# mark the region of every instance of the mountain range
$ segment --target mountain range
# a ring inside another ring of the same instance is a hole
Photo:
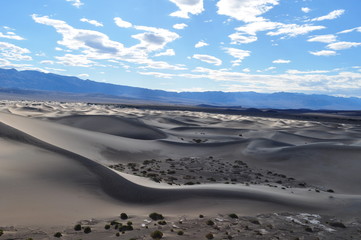
[[[170,104],[198,105],[238,107],[257,108],[292,109],[316,109],[361,110],[361,98],[347,98],[316,94],[309,95],[300,93],[292,93],[282,92],[267,94],[268,93],[245,92],[223,92],[219,91],[197,92],[172,92],[105,83],[88,80],[83,80],[76,77],[66,76],[30,70],[20,71],[13,69],[0,69],[0,97],[4,99],[4,94],[14,93],[28,97],[33,94],[40,95],[44,95],[42,98],[50,97],[49,92],[59,96],[71,96],[81,101],[100,98],[105,99],[109,102],[113,100],[117,102],[121,100],[154,102]]]

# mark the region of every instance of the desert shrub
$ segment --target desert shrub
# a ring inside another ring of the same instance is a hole
[[[4,235],[3,234],[3,230],[0,230],[0,236]]]
[[[124,220],[128,219],[128,215],[125,213],[121,213],[120,216],[121,219]]]
[[[213,239],[214,237],[212,233],[208,233],[205,237],[208,239]]]
[[[85,233],[87,234],[91,232],[91,228],[88,226],[84,228],[84,233]]]
[[[200,214],[199,217],[200,218],[204,218],[204,215]]]
[[[185,233],[181,230],[180,229],[177,233],[177,235],[181,235],[180,236],[184,234]]]
[[[239,218],[238,217],[235,213],[231,213],[230,215],[229,213],[229,217],[235,219]]]
[[[120,235],[119,231],[118,233],[117,231],[116,236],[119,237]]]
[[[213,226],[214,224],[215,223],[211,220],[207,220],[206,224],[210,226]]]
[[[168,223],[166,221],[162,220],[157,222],[159,223],[157,224],[162,225],[166,225]]]
[[[110,225],[108,224],[106,224],[104,228],[107,230],[110,229]]]
[[[134,224],[130,221],[128,221],[127,224],[128,226],[132,226]]]
[[[163,237],[163,233],[161,231],[157,230],[153,232],[149,235],[154,239],[161,239]]]
[[[162,214],[156,213],[155,212],[150,214],[149,213],[149,217],[153,220],[155,221],[159,220],[163,220],[164,218]]]
[[[74,227],[75,232],[76,231],[80,231],[81,229],[81,225],[80,224],[76,224]]]
[[[62,234],[59,232],[58,232],[54,234],[54,237],[58,238],[62,237]]]
[[[119,225],[119,222],[115,221],[117,220],[112,220],[114,221],[111,221],[110,225]]]
[[[131,231],[133,230],[133,227],[130,225],[123,225],[119,227],[119,230],[120,232]]]

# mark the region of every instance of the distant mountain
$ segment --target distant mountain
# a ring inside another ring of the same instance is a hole
[[[14,69],[0,69],[0,88],[5,89],[13,89],[34,90],[58,92],[70,93],[74,96],[85,96],[84,93],[89,99],[92,96],[100,96],[107,99],[121,99],[149,101],[176,104],[204,105],[219,106],[240,106],[250,108],[266,108],[289,109],[327,109],[350,110],[361,110],[361,98],[346,98],[323,95],[309,95],[297,93],[288,93],[284,92],[268,94],[252,92],[223,92],[219,91],[199,92],[169,92],[160,90],[156,90],[97,82],[89,80],[83,80],[76,77],[63,76],[55,74],[35,71],[18,71]]]

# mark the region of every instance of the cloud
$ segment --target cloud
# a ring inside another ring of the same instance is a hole
[[[192,58],[197,59],[204,62],[211,64],[213,64],[217,66],[220,66],[222,63],[223,62],[219,59],[213,56],[200,54],[194,54],[192,57]]]
[[[333,56],[337,54],[335,51],[327,50],[323,50],[319,51],[315,51],[317,52],[310,51],[309,53],[316,56]]]
[[[259,39],[255,36],[251,35],[244,35],[241,33],[237,32],[230,35],[229,36],[230,40],[231,38],[231,44],[245,44],[254,42],[258,40]]]
[[[337,33],[340,34],[349,33],[355,31],[361,32],[361,25],[360,27],[356,27],[351,29],[348,29]]]
[[[95,20],[91,20],[84,18],[80,19],[81,22],[85,22],[93,25],[97,27],[103,27],[103,24]]]
[[[345,10],[343,9],[338,9],[340,10],[335,10],[324,16],[319,17],[311,19],[310,21],[316,21],[331,20],[335,19],[339,17],[344,14]]]
[[[267,35],[273,36],[282,35],[286,35],[290,37],[294,37],[300,35],[308,34],[310,32],[318,30],[325,29],[325,27],[323,26],[317,26],[305,24],[306,25],[290,24],[279,24],[278,27],[279,28],[275,31],[268,32]]]
[[[361,43],[357,42],[348,42],[342,41],[344,42],[339,42],[328,44],[326,47],[333,50],[342,50],[347,49],[353,47],[361,46]]]
[[[139,74],[149,76],[153,76],[157,78],[164,78],[169,79],[173,77],[173,74],[164,73],[156,72],[138,72]]]
[[[153,56],[156,56],[154,57],[165,56],[173,56],[175,55],[175,51],[172,49],[167,49],[166,51],[159,53]]]
[[[332,34],[327,34],[329,35],[321,35],[315,36],[307,40],[309,42],[317,42],[328,43],[335,42],[337,37],[336,36]]]
[[[275,60],[271,63],[282,64],[287,64],[291,62],[290,60],[278,59],[276,60]]]
[[[224,48],[225,52],[232,56],[233,57],[237,59],[233,61],[232,60],[233,66],[239,66],[243,59],[249,56],[251,52],[247,50],[238,49],[234,48]]]
[[[22,37],[17,35],[13,32],[8,32],[5,34],[4,34],[0,32],[0,38],[5,38],[15,40],[26,40]]]
[[[199,41],[198,43],[196,43],[194,47],[196,48],[200,48],[206,46],[210,45],[209,44],[205,42],[203,40]]]
[[[85,4],[80,1],[82,0],[66,0],[67,2],[71,2],[73,6],[77,7],[78,8],[83,5]]]
[[[283,24],[277,22],[263,21],[258,21],[260,22],[255,22],[249,23],[240,27],[237,27],[236,30],[250,35],[256,35],[257,32],[262,31],[272,30]]]
[[[84,79],[89,78],[89,76],[91,75],[87,74],[83,73],[85,74],[78,74],[78,77]]]
[[[141,69],[157,69],[174,70],[188,70],[182,65],[172,65],[166,62],[162,61],[154,61],[150,59],[142,59],[144,60],[139,60],[138,64],[144,64],[145,66],[138,67]]]
[[[44,60],[39,63],[43,64],[47,64],[52,65],[54,64],[54,61],[48,60]]]
[[[67,55],[61,56],[56,56],[55,58],[60,61],[57,63],[62,64],[68,66],[84,67],[88,67],[96,65],[96,62],[95,62],[91,60],[85,55],[65,54]]]
[[[179,10],[170,14],[170,16],[178,17],[183,18],[189,18],[189,14],[191,14],[196,15],[201,13],[204,11],[203,4],[203,0],[168,0],[171,2],[175,4],[179,9]]]
[[[311,9],[307,7],[303,7],[302,6],[301,11],[305,13],[309,13],[311,10]]]
[[[287,73],[290,74],[316,74],[327,73],[330,71],[322,70],[318,70],[306,71],[292,70],[288,70]]]
[[[225,15],[233,18],[247,23],[249,22],[264,21],[264,18],[259,16],[265,13],[272,9],[276,4],[277,6],[280,0],[220,0],[217,4],[218,9],[217,13],[221,15]]]
[[[120,17],[115,17],[114,20],[115,24],[119,27],[124,28],[129,28],[133,26],[132,23],[122,20]]]
[[[31,53],[28,49],[20,47],[10,43],[4,42],[0,42],[0,56],[1,56],[7,60],[16,61],[31,61],[32,59],[32,57],[28,55],[25,55]]]
[[[184,23],[179,23],[181,24],[174,24],[173,27],[175,29],[181,30],[187,27],[188,27],[188,25]]]

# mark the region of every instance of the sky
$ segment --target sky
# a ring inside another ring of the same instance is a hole
[[[34,70],[72,76],[101,82],[171,91],[252,91],[265,93],[282,92],[294,92],[310,94],[323,94],[348,97],[361,97],[361,0],[142,0],[2,0],[0,11],[0,68],[14,68],[18,70]]]

